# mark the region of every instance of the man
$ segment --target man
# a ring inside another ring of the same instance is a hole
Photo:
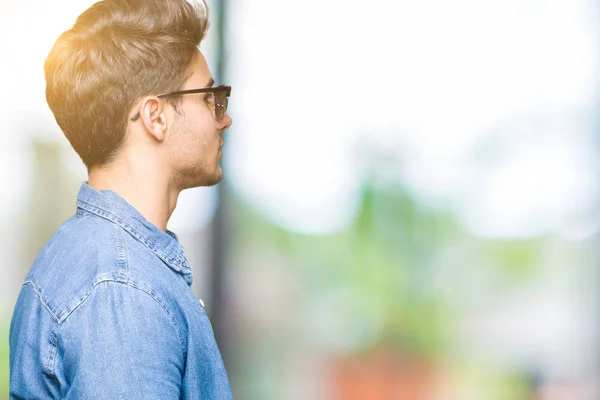
[[[58,229],[39,255],[26,278],[15,308],[10,331],[10,399],[228,399],[232,397],[227,375],[207,316],[190,289],[192,274],[176,235],[165,228],[182,189],[217,184],[223,175],[219,164],[224,133],[232,122],[226,111],[230,87],[215,86],[205,59],[198,49],[209,24],[206,4],[194,6],[184,0],[102,0],[81,14],[73,27],[58,38],[45,63],[47,101],[61,129],[88,169],[89,180],[83,183],[78,196],[76,214]]]

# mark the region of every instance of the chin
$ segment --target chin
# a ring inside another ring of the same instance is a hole
[[[204,174],[201,178],[200,183],[196,186],[213,186],[217,184],[221,181],[223,177],[223,173],[222,168],[218,166],[212,173],[208,174]]]
[[[218,167],[218,169],[215,173],[212,180],[212,183],[209,184],[210,186],[218,184],[222,180],[223,176],[223,173],[221,167]]]
[[[182,176],[180,182],[180,186],[181,190],[183,190],[198,187],[206,187],[213,186],[217,184],[222,180],[223,174],[221,167],[217,167],[216,169],[210,172],[205,172],[207,171],[192,173],[186,174],[186,176]]]

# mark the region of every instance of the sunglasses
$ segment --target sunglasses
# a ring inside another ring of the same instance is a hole
[[[228,101],[231,91],[231,86],[226,86],[222,85],[220,86],[207,88],[193,89],[164,93],[156,95],[156,97],[161,98],[183,95],[189,94],[210,93],[213,95],[214,103],[210,103],[213,107],[215,113],[215,117],[218,121],[222,120],[225,115],[228,105]],[[140,116],[140,109],[129,119],[136,121]]]

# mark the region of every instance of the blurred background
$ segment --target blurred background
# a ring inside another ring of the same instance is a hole
[[[194,293],[205,300],[228,370],[236,400],[300,399],[583,400],[600,398],[600,276],[598,269],[600,230],[600,167],[599,2],[590,0],[457,0],[389,1],[323,0],[316,2],[261,0],[211,0],[212,29],[201,47],[218,82],[233,85],[229,112],[235,122],[225,137],[224,181],[216,187],[184,191],[168,228],[179,234],[195,274]],[[0,252],[3,256],[0,284],[0,400],[8,394],[8,333],[13,305],[30,265],[59,224],[75,212],[75,198],[87,172],[57,126],[44,98],[43,62],[55,40],[93,0],[2,0],[0,10],[0,117],[3,127],[0,139]]]

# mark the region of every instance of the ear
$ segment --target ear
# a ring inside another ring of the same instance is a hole
[[[151,135],[158,141],[163,141],[165,137],[168,125],[168,123],[165,111],[165,107],[159,98],[155,96],[150,96],[143,99],[140,108],[140,116],[139,118],[147,132]]]

